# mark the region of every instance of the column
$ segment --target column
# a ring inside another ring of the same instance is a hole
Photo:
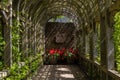
[[[114,49],[113,35],[113,26],[110,20],[111,16],[112,17],[107,9],[106,11],[105,23],[106,27],[106,32],[107,42],[106,40],[107,44],[107,63],[108,61],[107,65],[108,69],[113,69],[114,67],[114,60],[115,62],[114,57],[114,52],[115,54]]]
[[[94,60],[97,55],[97,47],[96,49],[97,42],[97,38],[96,25],[94,20],[93,19],[92,25],[91,25],[93,30],[92,31],[90,35],[90,59],[94,61]]]
[[[100,29],[101,33],[100,31],[101,35],[100,38],[101,36],[101,46],[100,44],[101,48],[101,65],[108,69],[113,69],[114,67],[114,47],[112,35],[113,34],[113,30],[110,23],[110,16],[108,10],[106,10],[105,15],[105,17],[102,17],[101,15],[101,29],[100,27],[101,31]]]
[[[11,30],[12,26],[12,0],[7,1],[9,2],[8,11],[9,9],[9,17],[8,15],[9,18],[6,22],[7,25],[4,27],[4,34],[5,32],[4,36],[6,44],[5,43],[4,56],[4,61],[6,66],[10,67],[12,64],[12,28]]]

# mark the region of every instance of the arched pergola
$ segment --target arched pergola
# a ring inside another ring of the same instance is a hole
[[[80,53],[79,56],[79,61],[78,63],[83,69],[86,73],[91,79],[92,80],[103,80],[103,76],[105,80],[118,80],[120,79],[120,75],[117,75],[115,70],[113,70],[115,67],[115,55],[113,39],[112,37],[113,33],[113,28],[114,20],[113,18],[116,12],[120,11],[120,0],[10,0],[6,1],[6,5],[3,0],[1,1],[0,2],[0,12],[2,16],[0,19],[1,19],[4,29],[4,39],[6,43],[4,53],[4,61],[7,66],[11,66],[13,62],[12,43],[13,45],[12,38],[12,30],[13,20],[15,19],[19,22],[18,25],[20,26],[18,30],[20,36],[21,36],[19,40],[20,44],[18,44],[18,50],[22,52],[22,57],[26,58],[30,55],[29,51],[34,53],[32,54],[36,55],[38,53],[42,53],[42,55],[44,55],[45,49],[45,26],[49,19],[60,15],[66,16],[72,20],[76,28],[75,27],[76,35],[76,43],[77,41],[76,47],[78,47]],[[95,61],[96,56],[94,55],[97,55],[97,50],[96,46],[98,38],[98,31],[100,31],[100,42],[99,46],[100,48],[100,62],[98,65]],[[85,57],[86,53],[88,53],[89,57],[90,58]],[[20,33],[19,30],[23,30]],[[98,25],[99,23],[100,27],[96,25]],[[97,75],[92,75],[95,74]]]

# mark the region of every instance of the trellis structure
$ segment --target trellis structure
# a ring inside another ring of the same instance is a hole
[[[120,0],[9,0],[4,3],[5,1],[3,0],[1,1],[0,2],[0,12],[2,15],[1,19],[4,29],[4,37],[6,44],[4,54],[4,61],[7,66],[11,66],[13,61],[12,58],[12,20],[15,19],[21,24],[20,28],[23,32],[19,34],[22,36],[20,40],[18,40],[22,43],[18,45],[18,49],[22,51],[24,53],[23,56],[25,57],[29,56],[28,49],[32,51],[35,54],[42,51],[43,54],[44,52],[44,47],[45,49],[44,40],[45,40],[44,29],[47,22],[50,18],[55,17],[61,15],[67,16],[68,18],[72,19],[76,27],[76,37],[77,43],[76,47],[78,47],[80,52],[80,56],[79,63],[84,69],[88,76],[90,76],[91,80],[118,80],[120,79],[120,75],[115,73],[117,72],[113,70],[115,68],[114,55],[114,47],[112,35],[113,33],[113,26],[114,22],[113,18],[116,12],[120,11]],[[100,64],[96,64],[95,61],[96,48],[95,46],[98,39],[97,32],[98,34],[98,28],[97,24],[100,24],[100,56],[101,54],[100,60],[101,58]],[[87,48],[86,44],[89,44],[90,48],[89,53],[87,49],[87,52],[90,54],[89,59],[85,59],[86,48]]]

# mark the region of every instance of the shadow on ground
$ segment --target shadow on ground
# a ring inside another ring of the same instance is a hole
[[[36,73],[32,78],[32,80],[87,80],[85,77],[85,76],[82,72],[77,65],[44,65],[42,68],[38,69],[37,75]]]

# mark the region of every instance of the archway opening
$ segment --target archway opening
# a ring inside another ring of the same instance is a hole
[[[72,63],[76,62],[77,58],[76,59],[77,55],[76,53],[75,55],[76,51],[76,46],[75,42],[76,44],[75,35],[75,26],[72,20],[65,16],[58,16],[54,17],[48,20],[47,24],[46,22],[45,31],[45,42],[46,58],[45,56],[46,60],[45,62],[49,64],[74,64]]]
[[[60,16],[56,16],[51,18],[51,19],[48,20],[48,22],[53,22],[66,23],[73,23],[73,20],[65,16],[61,15]]]

